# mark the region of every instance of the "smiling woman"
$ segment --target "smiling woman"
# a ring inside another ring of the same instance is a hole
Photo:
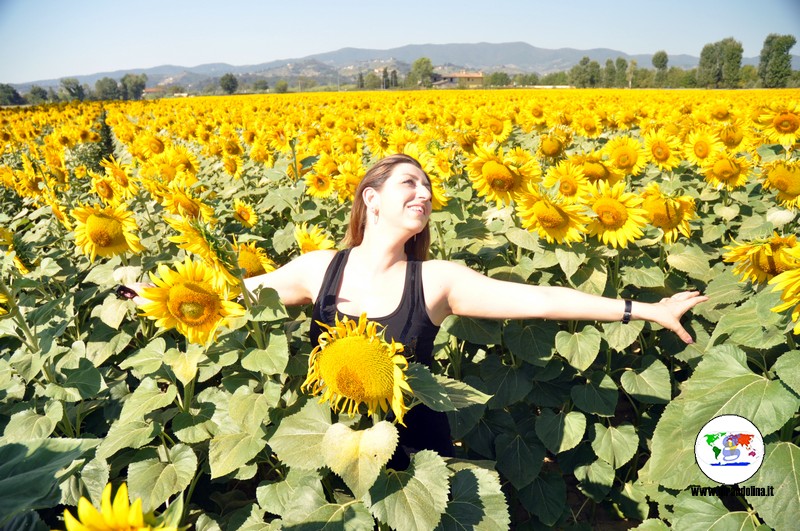
[[[675,332],[687,343],[693,340],[680,324],[681,315],[706,298],[695,292],[683,292],[655,304],[637,303],[601,297],[566,288],[528,285],[491,279],[463,265],[441,260],[427,260],[430,243],[429,220],[433,195],[430,179],[419,162],[408,155],[398,154],[382,158],[370,168],[356,190],[343,251],[321,250],[307,253],[273,272],[245,279],[245,287],[252,291],[265,286],[276,290],[282,302],[287,305],[314,303],[310,335],[312,344],[324,347],[331,331],[348,323],[358,323],[358,329],[380,325],[386,342],[398,347],[408,359],[431,367],[433,360],[433,344],[442,322],[449,315],[497,319],[542,318],[572,320],[628,321],[632,318],[654,321]],[[395,421],[406,424],[399,429],[399,445],[387,467],[402,471],[408,466],[411,454],[424,449],[434,450],[445,457],[454,455],[447,416],[418,404],[406,413],[403,405],[392,406]],[[328,387],[322,398],[345,402],[348,413],[355,413],[359,404],[367,404],[370,412],[376,411],[376,398],[365,399],[363,381],[360,386],[347,385],[366,367],[373,352],[374,333],[361,343],[368,347],[347,354],[348,367],[337,367],[337,371],[323,374],[318,366],[325,349],[315,349],[308,382],[316,392]]]

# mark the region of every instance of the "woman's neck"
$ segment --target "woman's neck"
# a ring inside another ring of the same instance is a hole
[[[373,271],[388,270],[397,263],[407,261],[407,257],[405,251],[405,241],[394,240],[390,238],[378,237],[373,233],[367,231],[364,235],[361,244],[354,248],[358,260],[363,263],[366,267]]]

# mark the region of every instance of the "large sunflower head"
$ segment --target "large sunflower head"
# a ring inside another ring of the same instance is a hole
[[[763,186],[766,189],[773,189],[777,190],[777,199],[784,206],[788,208],[798,208],[800,205],[800,161],[784,161],[782,160],[767,164],[762,168]]]
[[[744,156],[735,156],[728,152],[719,152],[701,170],[705,177],[706,181],[717,188],[724,188],[728,190],[732,190],[742,187],[747,183],[747,179],[750,172],[751,164]]]
[[[128,252],[137,253],[144,250],[136,233],[137,227],[133,213],[127,210],[127,205],[123,203],[115,206],[82,206],[75,209],[71,212],[72,217],[76,220],[75,233],[76,246],[93,261],[96,256],[106,257],[118,255]]]
[[[767,138],[771,141],[782,145],[788,148],[794,145],[800,138],[800,104],[793,102],[776,104],[766,110],[759,118],[759,122],[763,124],[762,129]]]
[[[538,234],[549,242],[565,243],[570,246],[572,242],[582,241],[584,233],[588,230],[586,226],[589,221],[588,217],[583,214],[584,206],[577,204],[567,204],[562,201],[550,199],[534,186],[529,186],[527,191],[518,195],[516,208],[522,227],[532,231],[536,230]]]
[[[554,188],[558,197],[568,204],[579,203],[584,203],[589,193],[589,181],[585,176],[582,166],[565,160],[549,168],[546,174],[542,184],[546,188]]]
[[[322,229],[314,225],[309,227],[305,222],[295,228],[295,238],[300,248],[301,254],[305,254],[311,251],[333,249],[335,245],[334,241],[325,234]]]
[[[579,153],[571,156],[569,160],[574,164],[580,166],[583,171],[584,175],[590,183],[596,183],[599,181],[605,181],[613,185],[623,177],[604,157],[602,151],[592,151],[588,153]]]
[[[265,250],[256,246],[256,242],[250,242],[248,243],[240,243],[236,246],[238,254],[238,265],[244,272],[244,277],[248,278],[270,272],[275,270],[275,264],[268,256]]]
[[[669,135],[664,128],[652,130],[645,135],[645,149],[648,160],[663,171],[670,171],[676,167],[681,161],[681,145],[678,139]]]
[[[120,485],[112,502],[111,494],[112,484],[108,483],[102,493],[100,510],[98,511],[87,498],[81,497],[78,502],[77,512],[78,518],[75,518],[69,510],[64,510],[64,524],[67,531],[140,531],[144,530],[177,531],[178,527],[155,524],[149,521],[151,515],[144,514],[142,508],[142,501],[139,497],[130,505],[127,486],[124,482]]]
[[[177,179],[168,185],[162,198],[162,205],[171,213],[190,219],[201,219],[210,223],[213,219],[214,209],[199,198],[188,188],[179,183]]]
[[[258,223],[258,216],[252,206],[248,203],[240,199],[234,199],[234,210],[233,214],[234,218],[247,228],[251,228]]]
[[[631,136],[616,136],[608,142],[605,149],[613,166],[619,171],[624,174],[631,175],[638,175],[644,167],[646,163],[646,154],[640,142]]]
[[[406,380],[407,359],[402,355],[403,345],[394,341],[388,342],[377,331],[378,323],[369,321],[363,313],[357,322],[346,317],[340,321],[337,316],[334,327],[319,323],[324,329],[319,338],[319,344],[313,350],[309,359],[309,372],[302,387],[313,395],[322,394],[320,402],[328,401],[334,411],[344,411],[351,415],[355,414],[362,403],[367,406],[367,414],[372,414],[379,409],[386,412],[390,406],[397,422],[404,425],[403,418],[407,409],[403,394],[413,394]]]
[[[495,202],[499,205],[511,203],[514,195],[525,183],[525,179],[516,166],[505,161],[502,150],[496,153],[487,146],[482,147],[476,144],[474,148],[475,156],[468,162],[468,175],[479,196],[483,196],[489,201]]]
[[[716,133],[707,128],[700,128],[688,134],[684,146],[684,157],[692,164],[699,167],[703,166],[717,153],[723,151],[725,147]]]
[[[742,280],[749,280],[754,283],[766,283],[772,278],[786,271],[797,268],[800,264],[793,254],[798,246],[796,235],[781,236],[776,231],[771,238],[758,240],[747,243],[739,243],[734,241],[732,245],[725,247],[728,251],[723,255],[724,261],[736,264],[733,269],[734,273],[742,276]]]
[[[187,256],[183,262],[175,262],[173,270],[164,264],[158,266],[158,276],[150,273],[150,277],[155,286],[142,289],[141,296],[149,301],[141,305],[142,315],[156,321],[157,326],[167,329],[174,328],[192,343],[206,344],[215,338],[219,327],[227,323],[230,318],[244,316],[245,310],[238,303],[230,301],[231,295],[217,271],[201,262],[194,262]]]
[[[634,194],[625,192],[625,182],[621,181],[612,186],[601,180],[597,185],[592,185],[592,197],[590,205],[597,217],[589,225],[590,235],[595,235],[605,244],[611,244],[614,248],[618,246],[624,248],[631,242],[643,235],[642,229],[647,223],[647,212],[640,207],[642,199]]]
[[[554,161],[562,157],[572,142],[573,136],[569,128],[561,126],[556,126],[550,132],[540,135],[537,155],[541,158],[547,160]]]
[[[238,280],[232,272],[236,270],[236,259],[229,241],[223,236],[218,234],[208,225],[199,220],[194,219],[164,217],[164,220],[179,234],[168,237],[169,241],[177,244],[179,248],[183,249],[200,257],[232,286],[238,285]]]
[[[642,206],[646,212],[650,222],[653,226],[662,230],[664,234],[664,238],[667,243],[671,243],[677,239],[679,233],[690,238],[689,220],[695,218],[695,204],[693,198],[687,196],[669,195],[663,193],[657,183],[650,183],[642,194],[643,201]]]

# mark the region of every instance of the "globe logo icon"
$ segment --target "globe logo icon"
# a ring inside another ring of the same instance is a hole
[[[760,431],[750,420],[737,415],[721,415],[711,420],[702,427],[695,441],[695,455],[698,466],[708,478],[718,483],[728,485],[738,484],[751,478],[760,468],[764,455],[764,444]]]

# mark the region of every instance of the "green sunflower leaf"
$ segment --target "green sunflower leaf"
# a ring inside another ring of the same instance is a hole
[[[561,331],[556,334],[555,343],[557,352],[566,359],[568,363],[580,371],[584,371],[590,367],[599,353],[601,339],[602,337],[599,331],[591,325],[586,325],[581,331],[573,334],[566,331]]]
[[[553,356],[553,346],[558,329],[558,324],[552,321],[536,320],[518,321],[513,319],[503,328],[503,339],[505,344],[514,356],[536,366],[544,367]]]
[[[233,472],[246,464],[258,454],[266,445],[264,429],[258,428],[252,431],[218,435],[212,438],[209,443],[208,458],[212,479],[224,476]]]
[[[755,530],[758,524],[749,513],[744,511],[730,511],[717,496],[703,496],[693,497],[689,491],[679,493],[674,509],[674,516],[671,527],[677,531],[702,529],[712,531],[724,531],[734,529],[741,531]]]
[[[683,385],[682,392],[668,404],[657,425],[651,444],[652,454],[649,464],[649,475],[668,488],[683,489],[691,485],[709,486],[714,485],[696,466],[694,450],[695,440],[702,427],[713,418],[725,414],[739,415],[748,419],[756,425],[764,437],[781,428],[796,412],[800,404],[800,398],[779,381],[771,380],[762,375],[754,373],[748,366],[746,354],[734,346],[726,345],[714,347],[708,351],[691,376]]]
[[[599,503],[604,499],[612,487],[615,476],[614,468],[601,458],[592,463],[585,465],[578,466],[574,472],[575,478],[579,481],[578,488],[585,494],[594,501]]]
[[[530,485],[519,491],[519,497],[521,502],[526,509],[538,517],[545,526],[553,527],[567,509],[567,500],[566,485],[561,475],[548,472],[539,475]]]
[[[153,511],[172,496],[181,492],[188,487],[197,469],[198,460],[193,450],[189,446],[182,444],[177,444],[165,452],[163,458],[157,455],[150,458],[132,462],[128,467],[128,486],[131,499],[141,498],[143,511],[148,512]]]
[[[457,470],[450,480],[450,500],[436,531],[458,531],[468,529],[492,531],[500,531],[508,529],[511,525],[508,507],[501,486],[499,477],[495,471],[478,467],[470,463],[454,463],[449,466]]]
[[[598,457],[610,465],[615,469],[618,469],[627,463],[634,456],[639,443],[639,439],[634,427],[629,424],[623,424],[617,427],[611,426],[607,428],[599,423],[595,423],[594,426],[595,435],[592,441],[592,447]]]
[[[789,387],[800,396],[800,372],[797,367],[800,367],[800,351],[796,350],[792,350],[781,355],[773,365],[772,368],[783,383]]]
[[[669,371],[662,361],[652,356],[646,356],[642,358],[642,367],[637,370],[627,370],[622,374],[620,381],[623,388],[627,393],[642,402],[655,404],[666,403],[671,399],[671,385]]]
[[[584,385],[571,385],[570,395],[576,407],[587,413],[608,417],[613,416],[618,402],[619,392],[615,383],[604,371],[593,371]]]
[[[316,398],[310,398],[299,411],[280,420],[277,430],[273,433],[269,440],[269,444],[283,462],[293,468],[312,470],[325,465],[322,449],[322,445],[325,434],[332,424],[330,408],[325,404],[320,404]]]
[[[769,496],[746,496],[747,501],[751,504],[765,523],[775,529],[791,529],[797,527],[798,509],[800,505],[800,448],[789,442],[778,442],[766,446],[762,464],[756,475],[741,485],[765,488],[771,486],[775,495]]]
[[[518,489],[523,488],[532,482],[539,473],[546,453],[544,447],[539,443],[531,444],[518,434],[503,432],[495,440],[495,454],[497,458],[497,469]]]
[[[403,529],[409,531],[418,531],[434,529],[438,524],[447,506],[449,472],[442,457],[432,451],[424,450],[413,455],[409,468],[405,471],[383,470],[375,483],[364,497],[364,502],[377,519],[395,529]]]
[[[288,523],[296,523],[304,521],[307,516],[322,507],[328,504],[325,495],[320,476],[316,472],[294,468],[290,468],[284,480],[277,482],[261,483],[256,490],[256,498],[260,506],[269,512],[280,516]]]
[[[380,421],[373,426],[364,430],[354,430],[340,423],[331,425],[322,440],[322,451],[326,466],[342,478],[357,498],[363,496],[374,483],[378,477],[382,467],[386,465],[394,453],[398,440],[398,433],[394,425],[386,421]]]
[[[373,529],[375,524],[373,517],[362,502],[351,502],[344,504],[337,504],[329,503],[320,507],[304,518],[302,522],[291,524],[289,528],[293,531],[355,531]]]
[[[541,414],[536,420],[535,427],[536,435],[552,453],[557,454],[572,449],[582,440],[586,427],[586,417],[581,413],[576,411],[555,413],[549,409],[544,409]]]

